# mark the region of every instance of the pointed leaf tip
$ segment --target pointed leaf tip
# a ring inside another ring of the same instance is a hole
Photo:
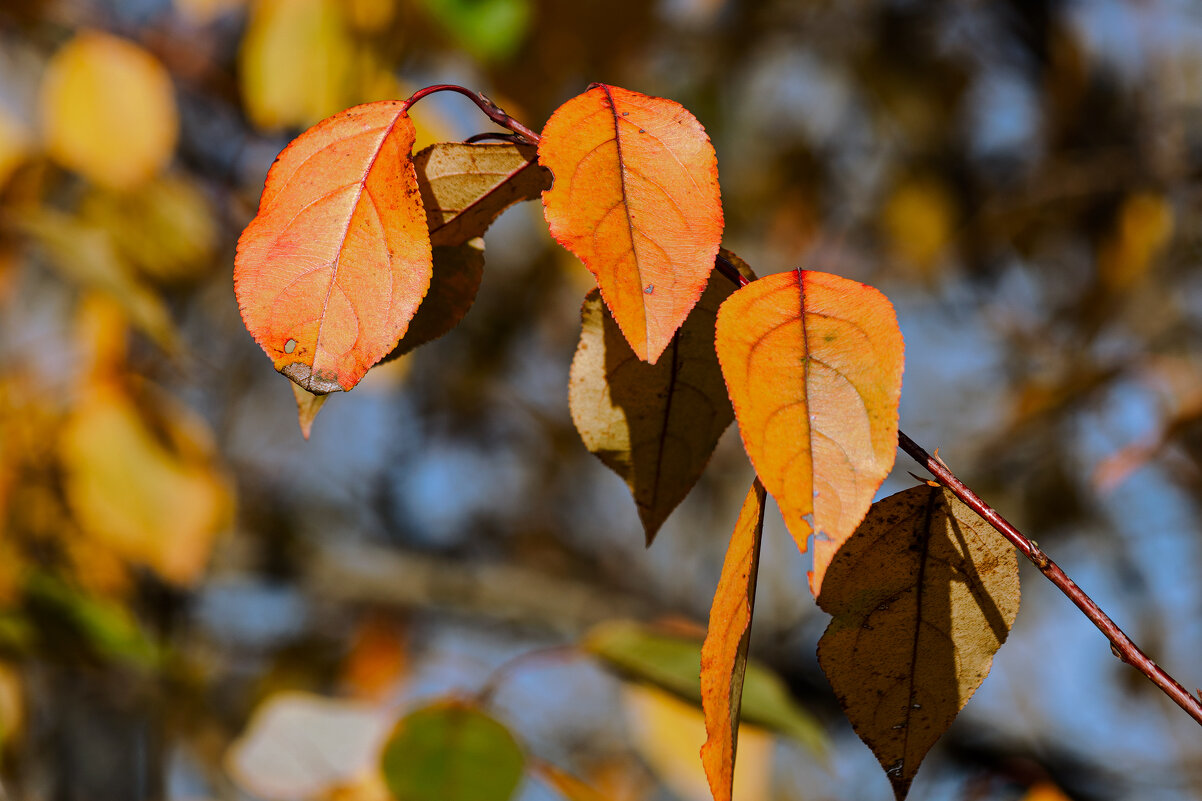
[[[707,633],[701,652],[701,697],[708,739],[701,748],[701,757],[714,801],[730,801],[732,796],[740,711],[747,660],[766,499],[764,487],[757,477],[753,483],[736,522],[713,601]]]
[[[329,397],[329,394],[315,395],[309,392],[294,382],[289,382],[296,400],[298,411],[298,420],[304,439],[309,440],[314,421],[319,411]]]
[[[411,158],[415,129],[401,101],[384,101],[351,108],[317,124],[292,141],[269,171],[257,215],[240,236],[235,263],[235,288],[245,324],[279,370],[309,392],[319,394],[353,388],[369,368],[396,346],[426,293],[432,273],[431,243]]]
[[[988,674],[994,656],[1015,621],[1019,603],[1019,580],[1016,553],[1005,539],[945,489],[921,485],[874,503],[866,519],[831,561],[817,601],[833,618],[819,644],[818,659],[853,728],[876,756],[899,799],[904,798],[924,757]]]
[[[763,277],[736,291],[723,305],[717,317],[716,342],[718,355],[747,453],[768,492],[774,496],[799,549],[805,552],[809,535],[816,535],[811,590],[817,595],[829,560],[864,517],[878,488],[891,470],[896,452],[904,344],[891,303],[879,291],[863,284],[826,273],[800,270]]]
[[[705,289],[721,239],[723,221],[715,151],[698,120],[678,103],[596,83],[588,91],[564,103],[546,123],[539,147],[539,161],[556,176],[552,188],[543,193],[544,210],[552,235],[595,273],[602,296],[635,353],[643,360],[655,364]]]

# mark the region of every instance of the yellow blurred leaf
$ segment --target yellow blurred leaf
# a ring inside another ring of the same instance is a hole
[[[213,210],[207,198],[192,179],[182,176],[166,175],[146,183],[133,192],[123,193],[101,190],[90,191],[81,202],[80,211],[82,219],[104,229],[109,233],[118,251],[150,279],[163,284],[185,283],[203,278],[216,263],[213,256],[218,236]]]
[[[1126,198],[1119,211],[1113,235],[1100,247],[1098,259],[1102,280],[1111,291],[1119,291],[1129,288],[1141,279],[1170,241],[1174,228],[1174,211],[1165,197],[1149,193],[1137,193]]]
[[[711,801],[709,785],[698,754],[707,737],[701,710],[660,689],[625,683],[622,688],[622,704],[631,732],[633,744],[662,782],[684,800]],[[734,772],[733,797],[737,799],[770,798],[773,737],[761,729],[744,724],[739,729],[739,760]]]
[[[244,103],[252,123],[261,128],[307,127],[349,105],[352,90],[350,76],[354,45],[348,33],[340,5],[332,0],[256,0],[239,55],[239,72]]]
[[[124,371],[128,345],[129,319],[119,303],[107,294],[88,290],[84,294],[77,306],[75,324],[75,339],[80,351],[81,360],[87,367],[86,374],[96,378],[115,378]]]
[[[395,18],[397,0],[344,0],[345,13],[349,24],[355,29],[364,33],[377,33],[384,29]]]
[[[952,236],[956,209],[955,202],[948,189],[942,182],[932,177],[920,177],[900,183],[893,191],[882,210],[882,225],[891,250],[897,257],[914,265],[925,275],[932,274]]]
[[[162,414],[155,430],[145,420],[141,410],[126,393],[106,383],[94,387],[81,398],[64,426],[59,444],[68,501],[83,532],[128,561],[150,567],[168,581],[182,585],[194,584],[204,569],[214,541],[229,519],[232,502],[231,489],[212,463],[211,446],[201,423],[178,408]]]
[[[62,47],[49,62],[41,89],[41,113],[48,150],[54,159],[94,181],[117,189],[129,189],[150,178],[165,166],[173,154],[179,129],[178,114],[170,77],[157,59],[134,43],[104,33],[85,31]]]
[[[70,216],[44,208],[32,208],[12,212],[11,217],[18,230],[27,235],[42,248],[50,263],[67,278],[86,288],[105,292],[120,304],[131,321],[163,348],[170,351],[176,349],[176,334],[163,300],[132,274],[132,269],[118,254],[110,236],[102,229],[87,225]]]

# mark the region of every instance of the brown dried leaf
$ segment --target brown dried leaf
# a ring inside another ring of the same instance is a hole
[[[537,152],[534,146],[507,144],[474,144],[445,142],[429,146],[414,156],[419,188],[426,211],[432,245],[437,246],[456,246],[482,235],[492,222],[506,209],[517,202],[536,199],[551,185],[551,174],[537,163]]]
[[[1020,604],[1016,554],[1004,538],[945,489],[920,485],[875,503],[862,524],[835,555],[827,570],[817,603],[834,617],[819,643],[818,658],[852,726],[881,763],[898,799],[904,798],[924,756],[988,674],[994,654],[1009,633]]]
[[[482,279],[484,266],[484,244],[482,239],[476,238],[455,246],[441,246],[433,248],[433,272],[430,287],[425,298],[411,322],[405,335],[384,361],[398,358],[429,342],[441,337],[458,325],[473,304]]]
[[[588,293],[582,311],[583,332],[570,372],[570,404],[573,420],[587,448],[626,481],[633,494],[649,545],[663,522],[696,483],[721,435],[734,417],[714,348],[714,327],[718,307],[734,290],[733,284],[718,274],[713,279],[679,331],[672,338],[662,357],[653,365],[638,359],[596,290]]]

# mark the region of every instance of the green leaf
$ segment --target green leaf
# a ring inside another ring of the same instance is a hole
[[[38,572],[30,576],[25,587],[28,604],[40,614],[45,615],[57,625],[62,625],[93,649],[98,656],[136,668],[151,670],[161,664],[165,656],[161,648],[147,636],[129,610],[115,602],[88,595],[52,575]]]
[[[398,722],[384,749],[381,762],[385,781],[395,801],[505,801],[512,796],[521,779],[524,763],[523,752],[508,729],[499,722],[473,707],[460,701],[443,701],[410,713]]]
[[[664,634],[634,621],[609,621],[593,628],[585,637],[582,647],[625,677],[661,688],[701,708],[700,677],[702,640]],[[780,677],[755,660],[749,660],[744,679],[741,712],[742,722],[760,726],[792,738],[819,754],[825,753],[825,736],[819,723],[792,698]]]
[[[423,4],[432,17],[437,20],[459,45],[476,57],[488,61],[503,60],[513,55],[526,33],[531,19],[532,5],[529,0],[424,0]]]

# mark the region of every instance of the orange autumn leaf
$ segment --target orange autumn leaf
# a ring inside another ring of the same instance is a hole
[[[717,318],[716,347],[746,450],[768,492],[777,500],[788,528],[803,553],[811,533],[815,534],[814,568],[810,576],[811,590],[817,595],[828,563],[866,514],[874,494],[891,470],[896,453],[904,345],[891,303],[877,289],[827,273],[799,270],[767,276],[742,288],[725,301]]]
[[[298,137],[283,151],[268,174],[258,213],[239,239],[235,268],[235,286],[244,322],[278,369],[307,391],[317,394],[352,389],[368,369],[397,345],[427,291],[432,273],[431,247],[411,156],[415,130],[402,101],[385,101],[354,107],[324,120]]]
[[[545,215],[553,236],[596,275],[601,294],[638,358],[654,364],[705,289],[720,244],[723,222],[715,152],[702,126],[688,111],[675,102],[597,83],[587,92],[568,101],[555,112],[545,126],[539,148],[539,162],[553,172],[556,182],[543,195]]]
[[[701,758],[715,801],[731,801],[742,692],[746,667],[764,516],[765,490],[758,477],[750,489],[735,526],[711,609],[708,630],[701,654],[701,697],[706,723],[707,739],[701,750]]]
[[[403,619],[398,619],[380,612],[370,612],[358,624],[342,669],[341,681],[354,697],[368,700],[385,701],[404,681],[410,669],[410,664],[408,627]]]

